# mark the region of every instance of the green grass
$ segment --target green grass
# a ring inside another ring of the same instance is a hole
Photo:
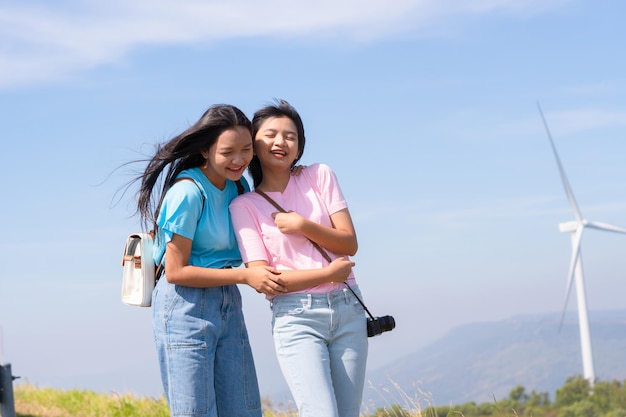
[[[169,417],[169,410],[165,398],[138,397],[130,394],[106,394],[85,390],[62,390],[47,388],[41,388],[27,384],[20,384],[14,388],[14,398],[16,417]],[[269,400],[263,400],[263,417],[297,417],[297,412],[293,410],[277,411]]]
[[[385,408],[366,409],[361,417],[560,417],[586,417],[592,415],[596,417],[626,417],[626,381],[596,381],[592,389],[588,380],[578,376],[568,378],[564,385],[557,390],[555,402],[550,401],[548,394],[534,391],[528,393],[523,386],[515,387],[506,398],[481,404],[470,402],[458,405],[436,406],[430,404],[430,394],[421,392],[418,398],[409,398],[397,384],[379,393],[386,402]],[[14,402],[17,417],[168,417],[169,411],[164,398],[137,397],[129,394],[105,394],[84,390],[70,390],[66,391],[21,384],[14,388]],[[263,417],[296,417],[297,413],[293,407],[285,409],[283,404],[273,405],[269,399],[263,399],[262,403]]]
[[[169,409],[164,398],[137,397],[129,394],[106,394],[85,390],[62,390],[46,388],[39,388],[32,385],[22,384],[14,388],[14,397],[16,417],[169,417]],[[293,407],[280,411],[267,399],[263,399],[262,404],[264,417],[297,417],[297,412]],[[397,405],[388,410],[376,410],[372,416],[381,417],[422,417],[422,413],[401,411]]]
[[[46,388],[39,388],[29,385],[20,385],[14,389],[14,398],[16,417],[71,417],[75,416],[86,417],[165,417],[169,416],[169,410],[164,398],[157,399],[151,398],[136,397],[129,394],[102,394],[91,391],[81,390],[70,390],[66,391]]]

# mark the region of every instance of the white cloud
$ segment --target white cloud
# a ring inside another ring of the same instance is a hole
[[[415,36],[428,36],[439,30],[438,26],[451,17],[473,16],[496,12],[519,14],[539,13],[571,0],[530,1],[508,0],[486,0],[469,2],[462,0],[396,0],[385,2],[346,0],[339,2],[328,0],[297,2],[282,0],[253,1],[249,0],[221,0],[215,1],[193,0],[170,0],[157,2],[146,0],[100,2],[93,0],[46,3],[7,2],[0,7],[0,88],[4,88],[63,78],[82,70],[117,61],[138,46],[150,44],[194,43],[201,42],[208,43],[236,37],[271,36],[311,37],[331,39],[340,38],[355,41],[373,40],[408,32]]]

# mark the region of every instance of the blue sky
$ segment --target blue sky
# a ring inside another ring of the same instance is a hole
[[[61,388],[78,388],[157,395],[161,392],[150,327],[150,310],[122,305],[120,298],[122,244],[127,234],[140,228],[133,214],[133,192],[118,193],[141,166],[115,169],[152,151],[152,146],[189,126],[212,103],[232,103],[249,114],[275,97],[287,99],[302,113],[308,138],[303,163],[326,162],[336,171],[353,215],[360,243],[355,272],[370,309],[376,315],[393,314],[399,326],[392,332],[371,340],[369,369],[378,369],[397,357],[413,353],[457,326],[469,322],[501,320],[518,315],[562,311],[570,252],[570,237],[558,231],[558,223],[573,219],[536,103],[541,103],[569,180],[585,217],[626,227],[626,62],[623,52],[625,3],[620,1],[563,0],[401,1],[286,2],[216,1],[54,1],[8,1],[0,4],[0,106],[2,210],[4,236],[0,250],[0,362],[10,362],[18,381]],[[626,236],[591,230],[585,233],[582,247],[589,309],[593,310],[626,309]],[[268,303],[252,290],[241,288],[263,394],[267,396],[284,388],[273,353]],[[567,309],[576,310],[572,297]]]

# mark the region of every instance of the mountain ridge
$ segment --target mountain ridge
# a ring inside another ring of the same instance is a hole
[[[463,404],[467,402],[483,403],[508,398],[510,391],[517,386],[523,386],[527,392],[548,393],[551,400],[555,399],[556,390],[564,384],[568,377],[583,374],[577,316],[576,312],[567,314],[559,330],[560,313],[518,315],[502,321],[472,323],[458,326],[431,344],[413,353],[398,359],[381,368],[368,372],[367,378],[371,389],[365,388],[364,403],[372,407],[380,407],[399,402],[382,397],[380,393],[424,406],[435,405]],[[626,380],[626,310],[590,311],[590,327],[596,380]]]

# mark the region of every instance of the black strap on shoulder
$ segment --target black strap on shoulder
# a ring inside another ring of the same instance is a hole
[[[180,177],[182,178],[177,178],[172,184],[172,185],[178,182],[183,180],[187,180],[191,181],[196,185],[200,192],[202,197],[202,208],[201,212],[203,212],[206,198],[200,186],[193,178],[187,177]]]
[[[238,193],[239,195],[243,194],[245,190],[242,183],[241,184],[241,180],[236,180],[235,183],[237,187]]]

